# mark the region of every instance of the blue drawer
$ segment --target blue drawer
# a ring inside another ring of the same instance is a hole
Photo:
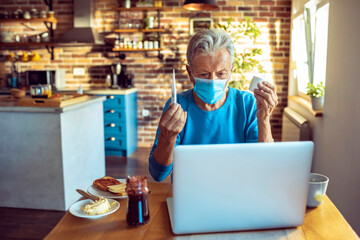
[[[106,97],[108,98],[107,99],[104,103],[104,109],[113,108],[124,108],[125,106],[125,99],[123,95],[110,95]]]
[[[111,135],[105,134],[105,148],[111,150],[126,150],[126,137],[124,136],[115,135]]]
[[[108,134],[122,135],[126,135],[126,124],[123,122],[107,120],[105,118],[104,123],[104,127],[105,135]]]
[[[121,121],[125,121],[126,118],[125,117],[126,112],[125,109],[117,108],[114,107],[112,108],[109,107],[107,108],[104,107],[104,119],[106,120]]]

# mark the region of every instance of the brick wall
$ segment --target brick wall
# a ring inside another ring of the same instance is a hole
[[[164,11],[161,12],[161,27],[167,30],[162,35],[162,41],[164,57],[162,61],[156,57],[157,53],[148,53],[146,57],[144,53],[126,53],[125,60],[120,60],[117,53],[111,53],[112,46],[55,47],[55,59],[50,61],[50,55],[46,49],[35,49],[42,56],[40,61],[28,63],[17,63],[20,71],[35,69],[65,69],[66,87],[70,89],[75,89],[81,84],[84,89],[105,88],[105,78],[110,64],[120,62],[126,65],[129,73],[135,74],[134,84],[138,91],[138,101],[139,145],[150,145],[153,141],[159,118],[162,112],[164,104],[171,94],[172,69],[176,68],[177,89],[182,92],[192,87],[185,70],[186,58],[185,54],[189,35],[190,18],[211,17],[215,21],[225,21],[230,17],[235,21],[240,21],[246,16],[252,17],[261,29],[262,34],[253,47],[263,48],[263,55],[260,60],[267,73],[267,77],[273,80],[276,85],[279,98],[279,106],[275,109],[271,121],[274,138],[279,141],[281,137],[281,118],[283,110],[287,102],[288,71],[290,36],[290,18],[291,0],[217,0],[220,10],[209,12],[189,12],[182,8],[183,0],[163,0]],[[117,27],[118,17],[116,12],[106,11],[119,4],[117,0],[97,0],[95,4],[94,16],[96,27],[100,33],[108,32]],[[73,26],[73,2],[69,0],[54,0],[54,6],[55,16],[58,20],[55,33],[55,37],[60,35]],[[47,9],[42,0],[3,0],[0,8],[12,11],[20,6],[24,11],[34,7],[41,9]],[[27,28],[18,23],[1,23],[0,31],[11,31],[15,33],[31,35],[37,32],[45,31],[44,24],[38,23],[29,25],[36,31]],[[4,86],[4,75],[11,71],[11,63],[5,62],[3,56],[0,65],[0,86]],[[143,13],[121,13],[122,24],[129,19],[139,19],[143,17]],[[73,70],[76,66],[85,68],[85,76],[73,76]],[[142,108],[150,110],[150,117],[142,117],[141,112]],[[2,56],[9,54],[9,50],[1,50]]]

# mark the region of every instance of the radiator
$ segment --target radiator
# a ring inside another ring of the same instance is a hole
[[[288,107],[287,106],[284,110],[282,121],[282,141],[301,141],[310,140],[310,122],[301,115],[292,109]]]

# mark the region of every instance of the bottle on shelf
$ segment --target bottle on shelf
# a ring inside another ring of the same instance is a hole
[[[15,65],[15,63],[12,64],[11,80],[11,87],[16,88],[18,85],[18,77],[19,75]]]

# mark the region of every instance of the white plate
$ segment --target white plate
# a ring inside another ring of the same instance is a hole
[[[109,212],[103,214],[97,215],[90,215],[86,213],[81,210],[82,209],[88,204],[93,203],[93,201],[89,199],[86,199],[73,203],[69,209],[69,210],[71,214],[77,217],[84,218],[91,218],[89,219],[99,218],[113,213],[119,209],[120,205],[120,203],[115,200],[111,199],[108,199],[109,203],[112,204],[113,202],[117,202],[113,205],[111,205],[111,208]]]
[[[104,197],[110,199],[108,198],[119,199],[127,198],[127,195],[123,196],[119,196],[107,191],[103,191],[99,189],[92,185],[90,185],[87,190],[89,193],[99,197]],[[126,184],[126,179],[116,179],[125,184]]]

